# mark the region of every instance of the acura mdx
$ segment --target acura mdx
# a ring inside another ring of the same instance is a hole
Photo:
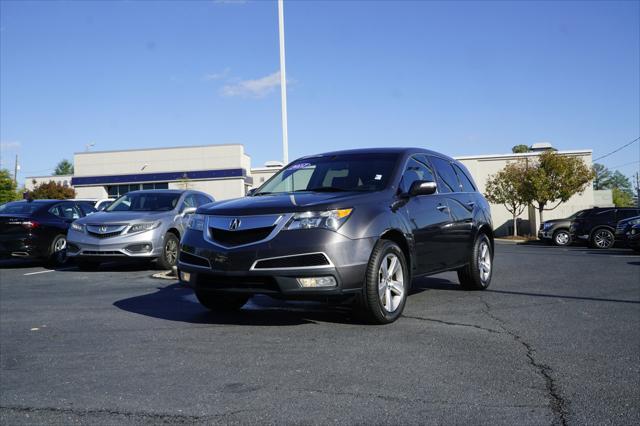
[[[254,293],[286,299],[352,300],[357,310],[371,323],[388,323],[397,319],[403,311],[414,277],[455,269],[463,289],[482,290],[489,286],[493,270],[493,233],[489,207],[467,170],[461,163],[436,152],[414,148],[389,148],[343,151],[303,157],[287,165],[259,188],[243,198],[216,202],[199,208],[193,216],[181,241],[178,265],[180,280],[193,288],[200,303],[211,310],[240,309]]]

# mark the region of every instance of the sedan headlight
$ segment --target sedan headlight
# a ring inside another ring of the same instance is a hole
[[[344,209],[324,211],[296,213],[287,224],[286,229],[291,230],[300,229],[323,228],[329,229],[334,231],[340,228],[344,222],[348,219],[353,209],[349,208],[350,209]]]
[[[203,231],[204,229],[205,216],[201,214],[193,214],[190,218],[188,224],[188,229],[189,229],[197,231]]]
[[[157,222],[142,223],[131,225],[127,233],[135,233],[148,231],[156,228],[159,227],[160,223],[159,221],[155,221]]]
[[[71,228],[76,231],[80,232],[84,232],[85,226],[85,225],[77,223],[78,222],[75,222],[71,223]]]

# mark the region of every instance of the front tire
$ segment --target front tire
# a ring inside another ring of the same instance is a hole
[[[67,254],[67,241],[65,235],[57,235],[53,240],[51,244],[47,258],[47,264],[53,267],[58,267],[63,265],[68,261]]]
[[[209,310],[227,312],[236,311],[240,309],[246,304],[250,297],[249,295],[225,295],[209,292],[196,291],[196,297],[201,304]]]
[[[590,247],[597,249],[607,249],[611,248],[614,244],[615,238],[613,232],[608,229],[604,228],[600,228],[593,232],[590,241]]]
[[[361,296],[360,311],[366,321],[376,324],[385,324],[393,322],[401,316],[405,305],[410,286],[410,275],[404,254],[397,244],[388,240],[380,240],[374,248],[368,264],[363,291]]]
[[[458,271],[458,278],[463,289],[468,290],[483,290],[489,287],[491,281],[493,268],[493,253],[490,241],[486,234],[480,234],[475,241],[469,261],[467,265]]]
[[[168,232],[165,236],[163,246],[163,250],[161,256],[158,258],[157,263],[158,267],[163,270],[171,270],[177,263],[178,254],[179,246],[179,240],[177,236],[172,232]]]
[[[569,233],[566,229],[562,229],[554,232],[552,241],[554,245],[559,246],[568,246],[571,242],[571,238]]]

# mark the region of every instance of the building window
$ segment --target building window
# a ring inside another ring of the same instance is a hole
[[[168,189],[168,182],[159,182],[155,183],[133,184],[115,185],[106,186],[106,190],[110,198],[116,198],[121,196],[129,192],[138,190],[143,189]]]

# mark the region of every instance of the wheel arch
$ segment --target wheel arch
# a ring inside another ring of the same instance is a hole
[[[180,241],[181,237],[180,233],[177,228],[173,227],[172,227],[167,230],[167,233],[171,233],[175,235]]]
[[[384,231],[381,235],[379,239],[382,240],[387,240],[395,242],[401,249],[403,253],[408,264],[407,266],[410,273],[412,275],[413,268],[414,264],[414,259],[408,242],[404,234],[400,230],[392,228]]]
[[[487,224],[482,224],[478,229],[477,233],[476,234],[476,240],[479,234],[486,234],[490,241],[492,250],[494,247],[494,236],[493,229]]]

